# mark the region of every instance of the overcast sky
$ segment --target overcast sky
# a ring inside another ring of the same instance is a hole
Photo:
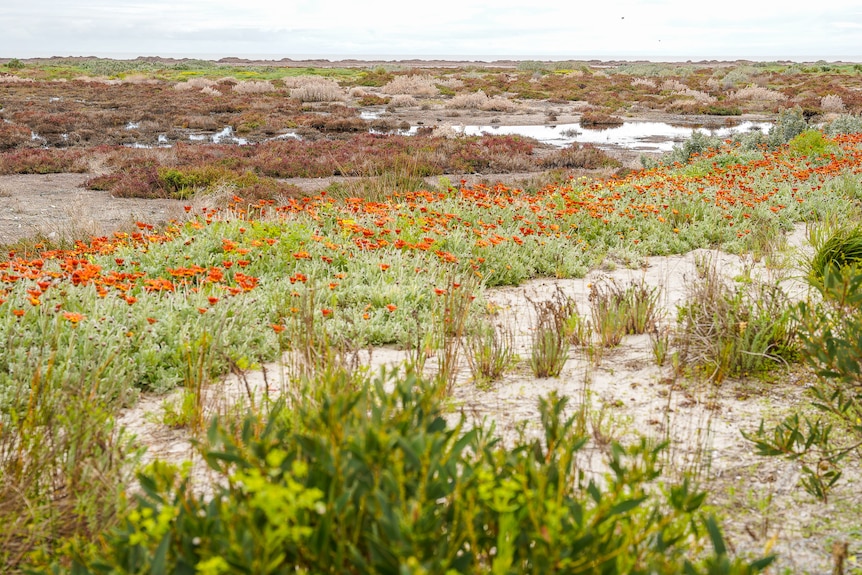
[[[337,56],[495,56],[579,58],[674,59],[723,59],[862,60],[862,2],[855,0],[798,1],[727,0],[700,3],[689,0],[498,0],[483,2],[468,0],[433,0],[429,2],[382,0],[109,0],[0,0],[0,57],[19,57],[91,55],[125,58],[137,56],[185,56],[214,58],[233,56],[293,57],[310,55]]]

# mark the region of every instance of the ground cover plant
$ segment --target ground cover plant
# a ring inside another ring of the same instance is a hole
[[[301,329],[328,348],[348,342],[355,347],[393,343],[414,345],[414,325],[434,325],[442,302],[469,282],[473,306],[482,307],[482,287],[513,285],[533,277],[574,277],[610,258],[634,258],[721,245],[728,251],[743,252],[759,247],[763,234],[778,234],[800,221],[813,221],[855,212],[858,193],[845,181],[862,173],[862,137],[857,134],[826,137],[827,147],[805,148],[806,156],[792,146],[747,151],[732,143],[694,155],[685,165],[660,166],[608,180],[568,179],[531,193],[503,186],[450,185],[433,191],[393,191],[384,198],[332,198],[326,193],[294,198],[282,204],[233,197],[221,208],[188,209],[187,219],[159,229],[140,221],[134,231],[81,241],[68,250],[38,244],[9,250],[0,265],[0,338],[7,343],[0,354],[1,474],[13,505],[0,508],[7,529],[3,560],[14,569],[35,550],[50,556],[96,534],[120,512],[131,538],[143,511],[126,510],[116,494],[124,480],[115,465],[131,446],[106,441],[116,409],[134,402],[136,393],[184,386],[194,399],[196,390],[234,366],[246,369],[287,352],[305,350],[299,339],[284,337]],[[43,483],[51,476],[72,492],[97,468],[106,486],[61,515],[54,506],[70,494]],[[105,415],[103,428],[80,430],[71,414],[92,410]],[[163,561],[165,550],[157,543],[133,562]],[[45,442],[21,442],[37,430],[54,434],[44,456]],[[34,461],[50,467],[50,476],[26,470]],[[637,496],[620,504],[619,513],[644,503]],[[316,508],[316,495],[295,509],[298,514]],[[73,449],[57,442],[74,439],[84,443]],[[63,405],[75,410],[59,417],[54,406]],[[307,536],[304,528],[294,531],[291,540]],[[165,509],[150,501],[155,518]],[[714,535],[715,551],[722,556],[720,539]],[[512,561],[531,561],[513,551]],[[509,562],[500,555],[485,561]],[[84,405],[68,401],[71,393]],[[71,475],[65,480],[56,467]]]

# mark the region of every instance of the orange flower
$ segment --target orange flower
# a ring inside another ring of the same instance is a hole
[[[75,312],[63,312],[63,318],[67,320],[74,325],[78,325],[76,324],[81,321],[86,317],[83,314]]]
[[[447,290],[443,288],[434,288],[435,294],[439,296],[444,295],[447,293]]]
[[[323,308],[321,311],[321,312],[324,317],[328,317],[332,315],[333,311],[332,310],[327,308]]]
[[[211,305],[215,305],[219,300],[219,298],[214,296],[209,296],[208,299],[209,304]]]
[[[366,320],[370,319],[370,314],[366,312],[367,313],[364,313],[362,317]]]
[[[158,320],[156,318],[148,317],[147,316],[146,320],[150,325],[157,323]]]
[[[25,313],[26,312],[22,309],[13,309],[12,312],[16,317],[22,317]]]
[[[198,312],[201,314],[203,314],[207,312],[207,308],[197,308]]]
[[[397,305],[390,303],[391,304],[387,304],[386,307],[389,312],[395,312],[393,311],[397,310]]]
[[[381,271],[385,271],[389,269],[390,267],[390,265],[385,263],[380,263],[379,266],[381,270]]]
[[[126,296],[124,299],[128,305],[132,305],[138,301],[136,297],[132,296]]]
[[[271,326],[275,333],[278,334],[284,331],[285,330],[285,326],[281,324],[271,324]]]

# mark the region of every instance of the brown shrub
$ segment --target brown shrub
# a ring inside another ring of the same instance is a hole
[[[588,111],[583,113],[580,120],[580,124],[583,126],[618,126],[623,124],[624,122],[621,118],[601,112]]]
[[[540,165],[547,169],[559,168],[572,169],[596,169],[608,167],[618,167],[622,164],[602,150],[592,145],[574,143],[541,158]]]
[[[32,141],[31,134],[31,130],[22,125],[0,120],[0,150],[7,150],[24,146]]]
[[[0,174],[38,174],[71,172],[76,173],[82,173],[87,171],[88,167],[84,151],[67,149],[44,149],[39,148],[13,151],[0,154]]]

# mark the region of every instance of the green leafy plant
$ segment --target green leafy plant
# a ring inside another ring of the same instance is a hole
[[[333,372],[313,382],[322,401],[313,407],[299,404],[292,415],[281,402],[265,415],[250,415],[232,429],[213,422],[204,453],[206,463],[218,478],[210,495],[192,489],[187,471],[157,461],[141,471],[136,503],[122,518],[119,527],[85,550],[48,561],[32,572],[75,573],[369,573],[571,573],[575,574],[720,573],[737,574],[761,572],[772,559],[731,559],[716,521],[704,515],[705,494],[684,481],[653,489],[661,471],[658,458],[664,447],[641,440],[630,446],[611,445],[606,454],[607,477],[587,479],[578,459],[587,439],[575,431],[575,417],[566,417],[567,400],[553,395],[539,402],[540,436],[529,436],[522,427],[513,444],[504,446],[487,428],[447,424],[441,402],[413,375],[399,381],[385,375],[354,390],[347,372]]]
[[[818,376],[817,384],[811,388],[811,406],[821,415],[815,418],[794,413],[769,430],[762,423],[755,433],[745,435],[763,455],[788,457],[802,462],[804,476],[801,483],[807,492],[826,502],[829,492],[842,475],[840,464],[847,456],[862,456],[862,327],[862,272],[857,264],[836,265],[843,261],[842,257],[826,258],[818,251],[815,257],[819,264],[812,270],[821,270],[821,275],[808,276],[822,297],[801,302],[794,308],[798,318],[802,357]]]

